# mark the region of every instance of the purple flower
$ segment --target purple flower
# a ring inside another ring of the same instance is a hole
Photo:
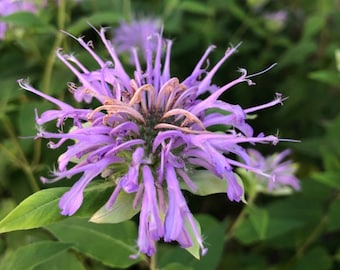
[[[254,178],[258,180],[260,185],[265,187],[265,191],[272,193],[279,193],[284,191],[288,186],[294,190],[299,190],[300,186],[299,181],[294,174],[295,174],[297,167],[291,160],[283,160],[290,154],[290,150],[288,149],[280,153],[271,155],[267,157],[265,157],[260,153],[256,150],[252,149],[248,149],[247,151],[251,159],[252,166],[256,167],[262,171],[272,176],[272,180],[268,182],[268,178],[264,177],[260,175],[254,175]]]
[[[263,16],[265,20],[265,25],[268,29],[276,32],[282,29],[285,25],[287,21],[288,17],[288,12],[285,10],[279,10],[281,11],[272,12],[268,12],[263,14]]]
[[[55,149],[67,142],[71,144],[58,160],[58,166],[53,179],[42,178],[43,182],[51,182],[70,177],[80,173],[81,177],[61,199],[59,203],[63,215],[72,215],[79,209],[83,200],[83,192],[89,182],[98,176],[107,177],[113,176],[118,177],[115,188],[106,205],[109,208],[113,206],[120,192],[135,194],[134,207],[141,207],[139,225],[138,246],[140,252],[151,255],[156,251],[155,242],[163,238],[165,242],[176,241],[184,248],[198,246],[202,254],[206,253],[199,226],[190,211],[180,188],[184,185],[195,194],[197,187],[189,174],[197,168],[204,169],[227,183],[227,194],[229,199],[237,202],[241,200],[244,192],[234,173],[235,168],[241,167],[269,178],[271,176],[253,164],[243,144],[270,143],[275,144],[280,140],[275,136],[255,135],[251,126],[246,122],[247,114],[282,103],[282,97],[278,94],[272,102],[246,109],[220,100],[220,96],[235,85],[244,82],[250,85],[254,84],[250,78],[258,74],[248,75],[245,69],[240,69],[240,77],[220,87],[211,83],[214,75],[225,61],[235,52],[236,48],[227,49],[224,56],[209,70],[203,67],[214,46],[208,48],[189,76],[180,82],[178,78],[170,75],[170,57],[172,41],[163,39],[160,33],[154,35],[156,41],[149,38],[148,33],[140,37],[146,50],[142,55],[144,66],[140,60],[135,49],[131,48],[135,68],[133,76],[129,76],[118,57],[115,47],[105,36],[105,29],[101,29],[98,33],[112,60],[106,62],[94,52],[91,41],[87,43],[81,38],[76,38],[80,44],[98,62],[98,70],[90,71],[72,55],[62,54],[59,49],[57,56],[78,78],[79,86],[73,83],[67,84],[77,101],[84,101],[88,103],[95,99],[98,107],[92,108],[90,104],[82,108],[77,108],[49,96],[35,89],[22,80],[18,81],[21,87],[54,103],[59,109],[46,111],[35,118],[39,126],[54,120],[60,131],[55,133],[39,130],[37,137],[51,140],[48,147]],[[65,119],[73,120],[73,127],[69,130],[62,129]],[[216,124],[225,126],[225,131],[213,131]],[[202,93],[209,97],[201,100]]]
[[[133,62],[133,54],[131,49],[135,49],[139,51],[143,54],[145,59],[148,50],[155,50],[157,47],[157,36],[161,29],[161,24],[160,20],[148,18],[133,20],[130,22],[122,21],[118,27],[114,31],[113,43],[117,53],[127,52],[131,54],[131,62]]]
[[[284,24],[286,21],[288,16],[288,12],[284,10],[280,10],[280,11],[273,12],[269,12],[264,14],[264,17],[269,20],[276,21],[277,23]]]
[[[37,11],[36,7],[34,3],[29,1],[22,1],[4,0],[0,0],[0,16],[7,16],[14,13],[22,11],[28,11],[26,12],[36,13]],[[0,22],[0,40],[4,39],[7,28],[7,24],[4,22]]]

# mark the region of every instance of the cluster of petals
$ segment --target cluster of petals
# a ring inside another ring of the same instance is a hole
[[[139,51],[146,56],[148,49],[156,49],[157,45],[157,39],[155,39],[153,34],[161,31],[161,21],[158,19],[153,19],[148,17],[144,17],[146,18],[136,20],[132,20],[129,22],[125,21],[121,21],[119,26],[113,30],[113,36],[114,36],[112,41],[115,46],[115,49],[118,54],[122,53],[127,52],[131,54],[131,62],[133,62],[133,55],[130,48],[135,48]]]
[[[237,84],[244,82],[250,85],[254,84],[245,70],[241,69],[240,74],[236,79],[220,87],[212,83],[213,78],[223,63],[236,51],[236,47],[228,48],[223,56],[215,65],[208,69],[205,64],[215,46],[209,46],[189,76],[182,81],[170,75],[170,60],[172,41],[163,39],[162,34],[158,32],[146,37],[152,44],[146,47],[141,61],[136,48],[131,48],[134,66],[133,76],[128,74],[119,58],[114,44],[105,36],[106,28],[97,31],[111,59],[107,62],[95,53],[92,42],[85,42],[83,38],[74,37],[98,64],[98,69],[90,70],[73,55],[65,54],[58,50],[57,56],[77,78],[79,83],[69,83],[68,86],[76,101],[81,102],[82,108],[75,107],[35,89],[23,80],[18,81],[21,87],[55,104],[59,108],[41,113],[36,112],[36,121],[39,126],[54,120],[59,131],[54,133],[40,128],[36,138],[50,139],[49,147],[55,149],[68,142],[67,150],[59,157],[58,164],[52,179],[41,178],[45,182],[51,182],[81,174],[80,179],[60,198],[59,206],[63,215],[72,215],[82,206],[84,189],[96,176],[119,175],[117,183],[106,205],[109,208],[113,206],[120,192],[135,194],[134,207],[141,207],[139,222],[138,247],[140,252],[151,255],[156,251],[155,242],[161,239],[166,242],[177,241],[183,249],[198,244],[203,255],[206,251],[201,233],[181,191],[181,185],[185,185],[194,193],[197,187],[189,174],[197,168],[207,170],[212,174],[227,182],[227,196],[232,201],[241,201],[244,191],[234,172],[235,168],[241,167],[271,179],[271,175],[253,165],[250,157],[243,145],[247,144],[266,143],[276,144],[280,139],[273,135],[256,134],[246,120],[247,115],[283,102],[280,93],[271,101],[265,104],[247,108],[221,101],[220,96]],[[64,123],[67,118],[74,126],[69,130],[64,131]],[[214,131],[214,126],[222,124],[225,128],[220,131]],[[123,166],[127,167],[125,171],[116,171]]]
[[[273,180],[269,181],[267,180],[269,179],[260,175],[253,175],[258,180],[260,184],[265,185],[268,192],[272,192],[279,191],[284,188],[289,187],[294,190],[300,190],[300,184],[298,179],[295,174],[297,167],[292,161],[286,158],[291,152],[289,148],[279,153],[268,156],[264,156],[258,151],[254,149],[246,149],[251,159],[252,166],[256,167],[266,173],[272,175]]]

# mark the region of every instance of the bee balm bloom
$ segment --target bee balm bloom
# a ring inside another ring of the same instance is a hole
[[[131,48],[135,48],[141,52],[145,57],[148,50],[151,49],[156,49],[157,45],[157,39],[155,39],[155,33],[159,33],[161,29],[161,25],[160,20],[148,18],[143,19],[135,20],[128,22],[122,21],[119,26],[115,29],[113,33],[114,35],[113,42],[115,45],[115,49],[118,53],[127,52],[131,53],[133,63],[133,56]]]
[[[291,151],[288,149],[276,154],[271,155],[265,158],[261,153],[254,149],[246,149],[251,159],[251,164],[266,173],[272,175],[273,179],[272,181],[268,181],[268,178],[258,175],[254,175],[254,178],[259,181],[260,185],[265,187],[266,192],[273,193],[284,193],[289,188],[295,190],[299,190],[300,186],[299,181],[295,175],[294,175],[298,167],[290,160],[285,160]]]
[[[140,252],[151,255],[156,251],[155,242],[162,239],[166,242],[176,241],[184,248],[198,246],[202,254],[206,252],[198,224],[191,213],[181,190],[182,186],[194,193],[198,187],[190,174],[197,168],[204,169],[227,184],[226,193],[231,201],[241,201],[243,194],[243,189],[234,172],[234,168],[241,167],[266,177],[272,177],[256,167],[252,166],[251,160],[243,145],[261,143],[278,143],[277,136],[254,135],[253,128],[245,121],[248,114],[283,102],[279,93],[274,100],[266,104],[249,108],[245,108],[222,101],[218,98],[233,86],[243,82],[252,85],[253,83],[245,70],[240,70],[240,76],[234,80],[219,87],[212,84],[213,77],[224,62],[235,52],[236,48],[227,49],[224,56],[209,70],[203,67],[214,46],[208,48],[189,76],[182,81],[170,74],[170,59],[172,40],[164,41],[160,33],[156,35],[157,46],[152,42],[146,51],[143,68],[135,50],[133,48],[134,70],[132,77],[127,73],[117,55],[114,44],[106,38],[103,28],[98,33],[110,56],[111,61],[105,61],[94,52],[91,42],[87,43],[81,38],[77,38],[78,43],[98,62],[98,70],[90,70],[78,61],[75,56],[64,54],[59,50],[56,55],[78,78],[79,86],[69,82],[69,88],[78,102],[82,100],[88,103],[95,99],[97,108],[87,104],[84,108],[78,108],[38,91],[22,80],[18,83],[26,90],[36,94],[57,105],[58,109],[46,111],[36,117],[37,124],[41,125],[54,120],[60,132],[54,133],[40,129],[36,137],[41,138],[53,139],[48,146],[56,149],[68,141],[72,143],[58,159],[58,167],[52,179],[41,178],[45,182],[51,182],[81,174],[80,178],[60,200],[59,205],[62,215],[73,215],[82,204],[84,188],[97,176],[107,177],[115,176],[117,180],[114,190],[106,205],[109,210],[114,205],[120,192],[135,194],[133,207],[140,208],[138,244]],[[66,119],[71,119],[73,126],[70,130],[63,130],[63,125]],[[225,127],[224,131],[214,132],[213,127],[221,124]],[[208,95],[206,99],[201,99],[202,94]],[[146,42],[151,39],[145,36]]]

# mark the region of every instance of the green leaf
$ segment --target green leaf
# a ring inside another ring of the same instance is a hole
[[[185,249],[197,259],[200,260],[201,250],[198,239],[195,236],[195,234],[191,225],[188,221],[189,220],[185,220],[185,225],[186,229],[189,233],[190,237],[193,241],[193,245],[190,247]],[[201,228],[199,222],[194,218],[195,225],[199,234],[201,234]]]
[[[340,246],[338,246],[336,252],[335,250],[334,258],[339,264],[340,260]]]
[[[9,212],[15,208],[16,204],[15,200],[12,198],[1,198],[0,211],[0,219],[4,218]]]
[[[137,254],[136,244],[137,232],[136,225],[132,221],[128,221],[117,224],[97,224],[89,222],[85,219],[73,217],[60,222],[48,226],[47,229],[61,241],[73,244],[75,249],[84,254],[99,261],[108,266],[113,267],[127,267],[137,263],[143,258],[141,257],[134,259],[129,258],[130,255]]]
[[[326,16],[324,16],[324,14],[315,13],[318,15],[311,16],[306,19],[303,34],[303,39],[307,39],[311,38],[318,33],[324,29],[326,20]]]
[[[24,138],[28,136],[31,139],[22,139],[20,140],[20,144],[23,150],[26,152],[32,151],[31,149],[34,142],[32,138],[37,132],[35,116],[34,112],[35,108],[39,108],[39,110],[43,111],[48,108],[47,103],[45,102],[37,102],[29,101],[31,102],[24,103],[20,105],[19,109],[19,113],[17,119],[17,125],[19,133],[19,137],[20,136]],[[18,91],[21,92],[22,94],[22,91]]]
[[[59,270],[63,269],[80,270],[86,270],[86,269],[83,265],[76,257],[76,256],[68,252],[63,252],[58,255],[51,258],[47,261],[34,268],[34,270]]]
[[[120,192],[113,206],[109,209],[104,205],[91,217],[90,221],[96,223],[117,223],[125,221],[130,219],[140,211],[140,207],[133,209],[133,202],[136,194],[128,194],[124,192]]]
[[[106,11],[108,12],[97,12],[94,14],[89,16],[83,17],[70,26],[67,30],[67,32],[71,33],[73,35],[78,35],[88,28],[89,28],[89,24],[96,26],[104,26],[105,24],[109,25],[113,25],[118,23],[119,22],[124,19],[123,14],[115,13],[111,11]]]
[[[183,264],[176,263],[172,263],[167,265],[166,266],[161,268],[161,270],[194,270],[194,268],[182,265]]]
[[[0,233],[8,232],[10,231],[37,228],[42,226],[59,220],[63,218],[60,214],[60,211],[57,206],[60,196],[68,190],[68,188],[52,188],[50,189],[42,190],[35,193],[30,196],[23,201],[0,222]]]
[[[213,8],[208,6],[205,4],[194,1],[181,1],[178,7],[179,10],[183,10],[189,12],[197,14],[206,15],[212,15],[214,14],[214,10]]]
[[[280,64],[280,68],[282,68],[289,65],[298,65],[303,64],[310,55],[311,54],[317,50],[317,46],[314,41],[308,40],[304,40],[293,46],[288,50],[286,50],[281,59],[279,59]]]
[[[205,246],[209,249],[206,255],[201,257],[199,261],[196,259],[183,249],[179,247],[175,247],[168,245],[161,245],[158,247],[159,265],[162,269],[168,265],[172,263],[178,263],[186,266],[191,267],[196,270],[216,269],[219,263],[222,256],[224,244],[224,234],[226,226],[225,222],[222,223],[217,221],[216,219],[210,216],[206,215],[199,215],[195,216],[197,220],[200,224],[202,229],[202,234],[205,238]]]
[[[211,173],[207,170],[196,170],[195,172],[189,175],[192,180],[195,184],[198,190],[194,191],[190,190],[188,186],[183,182],[180,183],[181,189],[187,190],[191,192],[196,195],[204,196],[212,194],[221,193],[226,193],[227,187],[227,181],[221,179]]]
[[[332,259],[330,255],[324,247],[318,246],[316,247],[305,254],[293,269],[294,270],[327,270],[332,268]]]
[[[39,30],[39,32],[45,32],[49,31],[54,30],[54,27],[41,20],[38,16],[30,12],[26,12],[25,11],[21,12],[16,12],[9,15],[8,16],[0,17],[0,21],[3,21],[9,23],[15,24],[15,25],[27,28],[34,28]]]
[[[2,75],[4,79],[0,80],[0,87],[2,90],[2,94],[0,102],[0,118],[12,111],[18,107],[18,105],[12,104],[8,102],[15,99],[23,92],[19,91],[18,90],[18,85],[15,83],[17,78],[13,75],[7,74],[3,71],[2,70]],[[9,63],[2,61],[1,60],[0,65],[0,66],[4,66]]]
[[[340,177],[339,172],[334,171],[327,171],[325,172],[315,173],[313,176],[314,179],[319,182],[323,184],[336,189],[340,189]]]
[[[49,104],[45,102],[41,102],[29,101],[31,102],[24,103],[20,105],[19,110],[19,114],[17,119],[17,123],[19,134],[19,135],[24,137],[29,136],[35,135],[37,132],[35,117],[35,109],[38,108],[40,112],[44,111],[51,108],[50,104]],[[17,91],[20,93],[25,93],[22,91]],[[28,140],[28,141],[32,142],[33,140],[32,139]]]
[[[254,227],[256,232],[259,237],[259,239],[263,239],[265,238],[268,227],[269,218],[268,215],[268,211],[267,211],[264,209],[262,209],[253,205],[247,207],[247,213],[248,211],[250,221]]]
[[[340,214],[339,216],[340,210],[340,199],[333,201],[329,209],[328,217],[328,221],[327,226],[328,231],[336,231],[340,229]]]
[[[309,78],[334,86],[336,86],[340,85],[340,75],[338,71],[318,70],[320,71],[316,71],[309,73]]]
[[[293,230],[299,229],[311,222],[314,222],[315,220],[320,218],[322,211],[321,204],[315,204],[315,199],[302,199],[297,195],[273,202],[264,209],[265,213],[259,214],[260,221],[256,221],[256,210],[249,210],[254,213],[251,221],[250,216],[246,217],[241,224],[235,231],[235,237],[241,242],[245,244],[250,244],[260,240],[272,239],[279,236],[289,233]],[[306,205],[313,205],[313,207],[306,208]],[[249,208],[249,205],[245,206]]]
[[[230,15],[236,18],[240,21],[242,21],[242,24],[247,25],[254,33],[260,37],[265,37],[267,34],[267,32],[260,23],[260,22],[257,18],[253,16],[249,16],[249,12],[243,8],[238,4],[237,5],[237,1],[224,1],[223,3],[227,3],[228,12]],[[218,1],[220,2],[222,3],[222,1]]]
[[[2,220],[0,222],[0,233],[2,233],[17,230],[23,230],[41,227],[64,219],[67,217],[62,216],[58,207],[58,203],[60,198],[65,192],[69,190],[69,187],[59,187],[39,191],[31,195],[22,202]],[[108,197],[110,191],[112,191],[112,183],[98,183],[99,181],[92,183],[92,185],[85,189],[84,196],[84,203],[76,214],[78,216],[89,217],[97,210],[98,206],[103,204]]]
[[[339,78],[340,66],[340,49],[336,49],[335,52],[335,58],[337,70],[338,71],[337,74]]]
[[[189,176],[196,186],[198,188],[194,191],[192,191],[184,182],[180,182],[180,186],[182,190],[187,190],[196,195],[203,196],[219,193],[226,193],[227,189],[227,180],[221,179],[210,172],[211,171],[205,170],[196,170],[196,171],[190,174]],[[244,191],[243,182],[241,178],[236,174],[235,175],[237,180],[243,191]],[[241,197],[242,202],[246,203],[246,201],[243,193]]]
[[[22,247],[16,250],[12,256],[6,267],[6,270],[28,270],[33,269],[37,266],[68,250],[73,245],[69,243],[61,243],[50,241],[42,241],[40,242],[36,242]],[[5,269],[1,267],[0,269]]]
[[[282,235],[289,232],[294,229],[302,227],[303,222],[298,221],[293,219],[279,218],[274,218],[270,217],[268,223],[268,227],[266,232],[261,235],[261,231],[259,234],[259,229],[255,227],[254,222],[252,222],[248,219],[245,219],[239,227],[235,231],[234,235],[241,243],[246,244],[251,244],[260,240],[270,239],[274,237]]]

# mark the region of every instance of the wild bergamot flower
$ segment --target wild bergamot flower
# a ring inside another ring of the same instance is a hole
[[[114,29],[113,34],[113,44],[115,45],[115,49],[118,54],[125,52],[131,53],[131,58],[133,63],[133,54],[131,48],[135,48],[139,52],[145,56],[142,58],[146,58],[147,52],[150,49],[156,50],[157,46],[157,39],[154,34],[161,32],[161,21],[158,19],[154,19],[147,17],[144,18],[131,20],[131,22],[121,21],[118,27]]]
[[[240,76],[234,80],[221,86],[214,85],[212,81],[215,74],[226,60],[237,51],[235,47],[228,48],[222,58],[209,70],[204,65],[214,46],[208,48],[188,77],[182,81],[170,74],[170,57],[172,41],[163,39],[161,33],[154,33],[157,42],[155,47],[149,36],[145,37],[145,44],[151,43],[146,49],[142,65],[135,49],[131,49],[134,62],[134,71],[132,77],[127,73],[115,50],[115,45],[105,37],[105,29],[101,29],[98,33],[110,56],[111,61],[105,61],[96,54],[90,42],[86,43],[82,38],[77,38],[78,42],[95,60],[100,68],[91,71],[73,55],[63,54],[60,49],[56,55],[77,77],[80,84],[68,83],[69,88],[77,101],[84,101],[88,103],[95,99],[96,107],[77,108],[35,89],[23,80],[18,81],[21,87],[57,105],[58,109],[45,111],[40,116],[36,112],[36,121],[39,126],[51,121],[56,121],[59,132],[54,133],[39,129],[37,138],[56,139],[48,144],[52,149],[60,147],[67,141],[72,143],[58,159],[58,167],[54,172],[54,179],[41,178],[43,182],[51,182],[81,174],[80,178],[61,198],[59,204],[62,215],[72,215],[82,206],[84,189],[97,176],[108,177],[115,176],[116,186],[106,205],[109,210],[114,205],[118,195],[122,192],[135,195],[133,207],[140,207],[138,246],[140,252],[151,255],[156,251],[155,242],[162,239],[166,242],[177,241],[184,249],[198,244],[202,254],[206,252],[198,223],[194,218],[181,191],[183,187],[194,193],[198,187],[192,173],[197,169],[204,170],[227,184],[226,193],[231,201],[241,201],[244,190],[233,169],[239,167],[244,168],[270,179],[271,176],[252,164],[250,157],[243,144],[269,143],[276,144],[279,140],[275,135],[256,134],[246,120],[248,114],[282,103],[282,98],[279,93],[272,102],[249,108],[243,108],[239,105],[230,104],[219,99],[222,94],[235,85],[243,82],[253,86],[251,78],[244,69],[240,69]],[[73,127],[67,131],[63,125],[66,119],[71,119]],[[215,125],[224,125],[224,131],[214,131]]]
[[[272,176],[273,180],[267,180],[269,179],[260,175],[252,174],[254,176],[252,178],[257,181],[257,189],[262,192],[276,194],[285,194],[289,193],[294,190],[300,190],[300,184],[298,179],[295,175],[298,166],[286,157],[292,152],[288,149],[284,150],[284,151],[267,156],[263,156],[260,152],[254,149],[247,149],[250,159],[252,166],[256,167],[262,171]]]

